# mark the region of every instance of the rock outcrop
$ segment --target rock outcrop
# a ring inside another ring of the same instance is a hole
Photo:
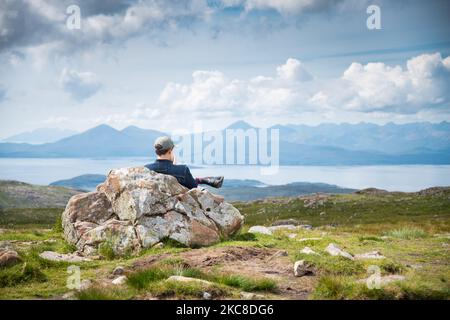
[[[0,267],[10,266],[18,263],[22,261],[22,260],[16,251],[12,250],[4,249],[0,249]]]
[[[334,256],[341,256],[348,259],[353,260],[355,260],[354,259],[353,255],[341,249],[340,247],[333,243],[331,243],[326,247],[325,251],[331,255]]]
[[[178,183],[174,177],[153,172],[144,167],[135,167],[111,170],[104,183],[100,184],[96,191],[73,196],[68,203],[62,217],[62,223],[66,240],[71,244],[75,244],[80,252],[86,255],[97,254],[99,247],[105,246],[115,254],[120,255],[127,253],[137,252],[143,248],[149,248],[163,240],[170,239],[191,247],[210,245],[231,236],[240,230],[243,223],[243,217],[237,209],[222,199],[205,190],[197,188],[189,190]]]

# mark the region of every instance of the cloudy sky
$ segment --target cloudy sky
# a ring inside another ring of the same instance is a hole
[[[41,127],[57,127],[81,131],[102,123],[107,123],[119,129],[132,125],[169,131],[176,129],[192,130],[200,124],[206,129],[223,127],[239,118],[256,125],[267,126],[277,123],[376,122],[450,121],[450,1],[401,0],[397,1],[327,0],[195,0],[189,1],[123,0],[0,0],[0,138]],[[381,30],[368,30],[366,23],[368,6],[373,4],[381,8]],[[66,9],[73,4],[78,5],[81,13],[80,29],[68,28]]]

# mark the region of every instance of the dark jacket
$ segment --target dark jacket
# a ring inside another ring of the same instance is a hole
[[[186,165],[175,165],[169,160],[157,160],[153,163],[144,166],[149,169],[158,173],[167,174],[173,176],[177,179],[180,184],[190,189],[195,188],[199,185],[193,177],[189,169]]]

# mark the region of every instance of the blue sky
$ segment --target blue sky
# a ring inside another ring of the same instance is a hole
[[[265,126],[277,123],[368,122],[378,123],[450,120],[450,1],[421,1],[299,0],[119,1],[0,0],[0,137],[43,127],[58,127],[81,131],[104,122],[120,129],[130,125],[169,131],[180,128],[190,131],[200,124],[205,129],[223,127],[237,119],[244,119],[253,124]],[[66,26],[66,8],[71,4],[79,5],[81,12],[81,30],[69,30]],[[381,30],[368,30],[366,8],[373,3],[381,8]]]

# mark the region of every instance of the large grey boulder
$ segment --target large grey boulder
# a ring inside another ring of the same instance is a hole
[[[174,177],[153,172],[144,167],[134,167],[111,170],[104,183],[100,184],[96,191],[77,195],[70,199],[62,216],[62,222],[65,238],[68,242],[77,246],[78,251],[86,255],[97,254],[99,246],[106,245],[117,255],[136,252],[144,248],[148,248],[166,239],[171,239],[191,247],[209,245],[231,236],[239,231],[243,223],[243,217],[237,209],[222,199],[205,190],[197,188],[189,190],[178,183]]]

